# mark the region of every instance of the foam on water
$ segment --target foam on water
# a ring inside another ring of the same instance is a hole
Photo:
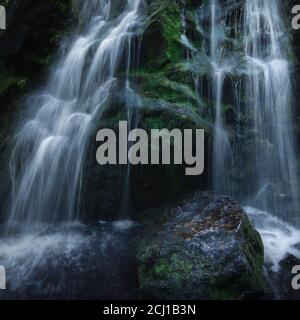
[[[131,252],[131,248],[128,244],[131,238],[131,233],[135,231],[133,222],[115,221],[117,222],[88,226],[77,222],[52,226],[46,225],[36,226],[26,233],[17,231],[10,235],[5,234],[6,225],[0,226],[1,243],[0,248],[0,265],[5,266],[7,273],[7,291],[0,291],[0,299],[93,299],[97,298],[102,299],[124,299],[133,298],[136,285],[134,260]]]
[[[264,211],[255,208],[249,207],[245,207],[244,209],[251,220],[260,234],[262,238],[264,244],[265,250],[265,263],[271,266],[271,267],[274,272],[278,272],[280,268],[280,262],[289,254],[293,255],[300,260],[300,230],[287,223],[280,219]]]

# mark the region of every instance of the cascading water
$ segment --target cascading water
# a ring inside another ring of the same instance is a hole
[[[280,261],[285,258],[286,254],[291,254],[300,259],[300,252],[297,246],[300,241],[300,231],[285,222],[286,220],[299,224],[298,178],[296,168],[296,153],[293,135],[292,100],[291,71],[287,56],[290,45],[284,33],[285,27],[280,16],[280,5],[278,1],[253,1],[246,0],[244,30],[246,59],[248,67],[248,77],[246,85],[246,91],[251,100],[250,106],[252,123],[257,140],[255,146],[254,153],[249,159],[256,168],[249,180],[250,192],[248,202],[251,206],[262,208],[265,212],[249,207],[245,209],[261,234],[263,239],[266,251],[266,263],[270,264],[273,271],[277,272],[280,268]],[[276,218],[272,215],[278,215],[282,220]],[[252,191],[256,191],[251,198],[250,196]]]
[[[278,1],[271,1],[247,0],[245,8],[244,35],[245,39],[245,51],[248,75],[246,85],[246,92],[250,99],[248,108],[251,112],[252,123],[256,138],[254,152],[249,158],[255,168],[252,172],[252,176],[248,181],[250,188],[247,203],[254,207],[262,208],[264,212],[247,206],[246,211],[262,235],[266,251],[266,263],[270,264],[274,272],[279,271],[279,262],[289,253],[300,259],[300,252],[297,246],[300,241],[300,231],[283,221],[299,223],[298,178],[296,168],[296,154],[293,133],[292,103],[291,98],[293,93],[291,83],[291,71],[287,56],[290,45],[284,33],[285,27],[280,16],[280,5]],[[282,220],[275,218],[274,215],[279,216]],[[249,196],[254,190],[253,197]]]
[[[280,12],[280,3],[275,0],[268,1],[260,0],[254,1],[246,0],[242,8],[244,23],[239,22],[236,15],[234,25],[227,25],[232,23],[231,18],[223,14],[223,8],[217,0],[209,0],[211,22],[210,33],[210,58],[212,66],[213,82],[213,96],[215,103],[215,124],[213,150],[212,184],[215,191],[235,196],[249,205],[253,205],[272,212],[284,217],[283,211],[291,211],[290,218],[298,208],[298,186],[296,170],[296,158],[293,131],[291,99],[292,94],[290,65],[288,61],[289,40],[284,35],[285,27]],[[223,115],[223,98],[224,82],[235,76],[243,79],[234,83],[232,93],[235,97],[237,126],[235,134],[237,141],[230,146]],[[232,191],[231,185],[235,182],[229,180],[229,185],[224,182],[229,179],[228,173],[233,163],[241,163],[236,171],[244,171],[244,184],[246,179],[247,187],[241,185],[237,188],[243,190],[242,194]],[[254,147],[246,155],[239,139],[242,134],[242,124],[252,134],[250,138]],[[233,36],[226,34],[226,28],[234,29]],[[248,118],[246,127],[243,123],[242,112]],[[244,153],[244,159],[231,159],[239,156]],[[243,95],[248,97],[247,102],[241,101]],[[232,47],[236,48],[237,55],[232,51]],[[237,47],[237,41],[242,42]]]
[[[33,103],[37,110],[32,119],[27,121],[17,136],[10,163],[13,188],[7,225],[0,226],[1,243],[0,250],[0,263],[10,270],[7,281],[10,285],[9,292],[0,294],[0,298],[8,299],[13,298],[97,298],[127,299],[135,296],[136,282],[132,254],[128,243],[133,236],[135,224],[127,219],[110,223],[104,221],[91,225],[85,225],[75,220],[79,218],[82,171],[88,142],[95,129],[94,123],[101,115],[102,108],[108,100],[120,70],[125,70],[129,76],[123,85],[127,100],[128,119],[131,124],[133,120],[131,107],[136,108],[139,104],[138,96],[131,87],[129,75],[133,62],[132,47],[134,40],[143,24],[143,18],[139,11],[142,0],[129,0],[115,8],[116,2],[109,0],[79,0],[77,10],[80,14],[80,23],[84,31],[71,42],[66,54],[60,60],[46,88],[35,96],[29,99],[29,108]],[[78,277],[83,280],[74,282]]]
[[[216,21],[222,9],[216,0],[210,0],[211,14],[210,56],[214,67],[214,96],[216,103],[213,155],[213,187],[216,192],[221,192],[238,198],[247,205],[245,209],[261,234],[266,248],[266,262],[271,265],[273,270],[278,271],[280,262],[288,252],[300,258],[300,253],[296,246],[300,241],[300,233],[293,227],[284,221],[299,222],[298,179],[296,168],[296,154],[293,134],[291,70],[288,59],[289,41],[284,32],[285,28],[280,12],[280,2],[276,0],[246,0],[242,8],[244,20],[244,24],[238,23],[235,16],[234,39],[230,40],[227,36],[220,35],[221,30],[225,30],[227,21]],[[236,166],[234,175],[230,177],[227,186],[224,179],[228,180],[228,172],[232,169],[225,160],[230,156],[230,148],[224,149],[227,136],[222,123],[222,92],[225,78],[231,74],[243,80],[233,82],[231,96],[235,96],[236,112],[236,141],[232,145],[234,158],[232,163]],[[243,51],[236,55],[236,61],[240,61],[240,67],[234,61],[229,59],[230,54],[234,55],[225,44],[231,41],[231,47],[238,38],[243,45]],[[252,147],[247,150],[240,139],[244,132],[248,132]],[[238,178],[239,172],[243,174],[243,179]],[[231,190],[234,184],[238,184],[233,191]],[[242,101],[243,96],[247,97],[246,102]],[[250,207],[257,207],[263,210],[254,209]],[[248,120],[245,126],[245,116]],[[275,214],[283,220],[274,217]]]
[[[297,212],[298,208],[298,179],[296,171],[296,161],[294,140],[292,131],[293,127],[291,101],[292,92],[291,87],[291,76],[289,63],[287,59],[287,52],[289,44],[284,35],[285,26],[280,15],[280,6],[278,1],[247,0],[245,7],[245,18],[244,27],[245,49],[248,76],[246,92],[250,99],[249,107],[254,130],[257,139],[256,148],[251,158],[255,170],[249,183],[256,192],[250,203],[263,209],[275,213],[285,218],[284,211]]]
[[[113,18],[112,5],[111,0],[93,0],[80,2],[81,19],[86,31],[75,39],[71,45],[67,55],[62,58],[46,89],[28,102],[39,105],[36,115],[23,126],[16,139],[16,144],[11,157],[12,196],[9,221],[24,221],[29,224],[35,222],[77,219],[79,214],[82,169],[87,142],[95,117],[99,115],[113,85],[125,50],[127,47],[127,70],[129,70],[131,58],[131,39],[135,34],[142,22],[139,7],[141,0],[128,0],[119,14]],[[126,84],[127,91],[131,90],[129,80]]]
[[[129,80],[127,80],[126,89],[126,102],[127,112],[128,126],[128,130],[132,130],[137,128],[139,123],[140,119],[139,109],[141,105],[141,101],[139,96],[130,86]],[[131,166],[130,161],[127,165],[126,174],[124,184],[120,210],[121,212],[121,216],[128,216],[133,209],[131,201]],[[127,148],[128,154],[130,149],[133,143],[129,141]],[[127,139],[127,136],[122,138]],[[126,142],[123,144],[125,145],[128,143]]]
[[[216,192],[221,193],[227,192],[230,188],[230,182],[227,176],[226,169],[231,165],[232,159],[232,152],[230,143],[227,132],[224,127],[223,123],[222,104],[223,83],[226,72],[228,72],[228,67],[222,58],[223,58],[223,53],[222,46],[220,46],[219,38],[222,36],[223,30],[218,22],[218,15],[220,11],[218,0],[211,0],[210,6],[211,8],[211,23],[210,46],[210,55],[213,77],[213,97],[215,101],[215,125],[213,147],[213,163],[212,167],[213,183],[213,187]]]

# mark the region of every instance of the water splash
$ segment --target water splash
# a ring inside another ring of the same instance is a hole
[[[248,207],[244,207],[245,211],[252,221],[258,231],[261,235],[264,244],[265,250],[265,258],[266,264],[270,265],[273,272],[278,272],[280,268],[280,262],[288,255],[292,255],[299,259],[300,259],[300,231],[291,225],[278,218],[273,216],[267,212],[254,208]]]
[[[24,233],[23,224],[15,226],[14,231],[9,235],[5,234],[6,225],[0,226],[1,245],[0,250],[0,263],[6,266],[8,274],[6,291],[0,291],[0,299],[119,299],[131,299],[136,298],[137,284],[134,260],[134,254],[129,243],[134,235],[136,224],[130,221],[117,221],[113,223],[108,222],[97,225],[84,225],[78,222],[66,223],[51,226],[42,224],[33,226]]]

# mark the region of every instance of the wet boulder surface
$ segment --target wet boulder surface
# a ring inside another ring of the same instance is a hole
[[[263,245],[259,234],[254,230],[242,208],[234,201],[227,197],[215,195],[209,192],[195,194],[188,200],[171,209],[153,210],[152,215],[153,221],[148,220],[151,209],[143,217],[148,225],[140,235],[137,244],[137,260],[140,291],[143,298],[166,299],[237,299],[258,298],[262,296],[266,290],[265,281],[263,275]],[[153,218],[154,214],[157,218],[155,222]]]

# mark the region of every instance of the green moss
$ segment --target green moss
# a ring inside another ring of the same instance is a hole
[[[150,22],[145,33],[145,39],[147,39],[145,47],[145,59],[139,69],[132,76],[138,84],[140,94],[145,98],[159,101],[158,105],[162,103],[168,108],[177,109],[181,115],[178,117],[187,119],[191,117],[203,127],[206,128],[210,126],[202,120],[208,118],[207,115],[208,104],[205,98],[200,97],[195,91],[195,82],[194,75],[207,74],[207,61],[203,58],[200,66],[194,64],[192,60],[187,61],[185,56],[186,50],[180,38],[184,32],[182,24],[182,3],[177,1],[165,0],[163,1],[151,1],[150,8]],[[195,9],[199,7],[199,2],[193,2],[185,5],[186,10],[187,29],[195,29]],[[202,45],[200,39],[196,44],[200,51]],[[155,48],[147,44],[157,41]]]
[[[6,67],[5,66],[4,64],[0,62],[0,93],[3,92],[11,86],[13,85],[17,85],[20,89],[23,89],[25,87],[26,83],[26,79],[24,79],[21,77],[17,75],[15,75],[14,71]]]
[[[231,290],[224,288],[220,289],[215,289],[215,290],[211,292],[210,296],[210,300],[235,300],[237,299],[237,295],[236,297]]]
[[[155,2],[151,5],[152,15],[152,22],[158,25],[161,30],[164,42],[164,52],[165,56],[169,61],[174,62],[178,62],[181,58],[182,50],[180,44],[180,38],[182,33],[181,18],[181,11],[179,5],[172,1],[166,0],[161,3]]]
[[[168,279],[172,279],[175,288],[181,288],[186,282],[189,278],[193,270],[193,266],[191,262],[187,259],[182,259],[182,257],[174,253],[170,256],[162,257],[158,257],[153,261],[152,253],[158,249],[153,248],[151,243],[146,245],[145,243],[142,245],[144,253],[142,257],[140,257],[141,265],[149,267],[146,268],[140,268],[139,273],[140,278],[141,282],[146,281],[154,281],[165,281]],[[150,263],[153,265],[149,268]]]
[[[153,266],[152,270],[150,270],[150,273],[154,273],[153,274],[154,277],[158,277],[158,279],[163,279],[168,276],[170,276],[172,271],[170,266],[168,262],[169,261],[164,260],[160,260],[158,263]]]
[[[179,41],[181,36],[181,29],[180,12],[179,7],[175,5],[168,6],[161,17],[162,19],[163,33],[166,43],[166,50],[165,52],[168,59],[173,62],[180,60],[182,51],[179,45]]]
[[[150,98],[161,99],[171,103],[185,103],[189,101],[194,105],[198,105],[199,100],[194,91],[190,86],[184,83],[169,80],[163,72],[156,72],[150,73],[145,70],[139,70],[136,76],[139,80],[141,92],[146,96]]]
[[[163,280],[171,277],[174,282],[175,280],[175,286],[179,288],[189,279],[190,274],[193,270],[193,266],[190,262],[178,257],[175,253],[168,259],[159,259],[157,262],[149,272],[155,279],[161,279]]]
[[[145,128],[157,129],[161,129],[165,128],[165,122],[161,119],[158,117],[147,117],[145,122],[144,123]]]
[[[248,218],[245,218],[244,225],[244,235],[247,240],[243,249],[248,260],[252,268],[254,276],[253,278],[258,282],[263,290],[266,288],[266,284],[262,272],[264,261],[264,247],[261,238],[257,232],[252,226]],[[258,286],[258,283],[253,283],[253,286]]]

